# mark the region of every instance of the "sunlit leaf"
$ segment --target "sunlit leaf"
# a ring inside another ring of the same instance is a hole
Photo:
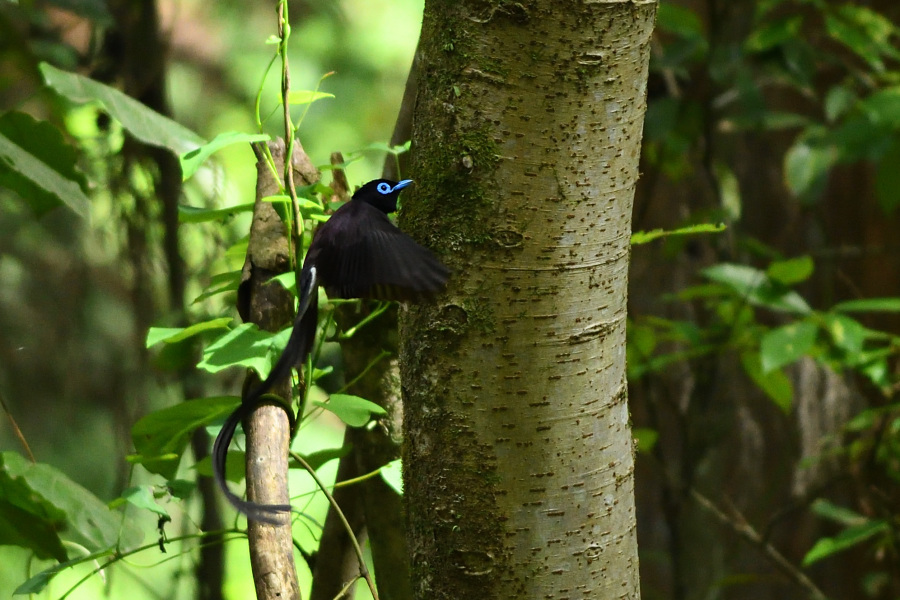
[[[84,175],[76,168],[77,156],[76,150],[65,142],[61,133],[50,123],[36,120],[26,113],[10,112],[0,116],[0,186],[13,191],[28,204],[38,216],[62,203],[82,218],[89,217],[90,201],[85,192],[87,187]]]
[[[239,397],[223,396],[184,401],[170,407],[155,411],[143,417],[132,428],[131,437],[138,455],[137,461],[150,471],[170,479],[174,477],[181,457],[188,445],[191,436],[195,430],[223,419],[235,409],[240,402]]]
[[[357,396],[342,394],[332,394],[326,402],[315,401],[315,405],[330,411],[337,415],[343,422],[352,427],[361,427],[365,425],[375,416],[385,415],[386,411],[377,404]]]
[[[824,106],[826,119],[830,122],[834,122],[851,108],[857,99],[855,92],[850,87],[843,85],[839,85],[831,88],[826,94]]]
[[[307,90],[293,90],[289,92],[288,99],[288,103],[291,105],[299,105],[310,104],[318,100],[328,98],[335,98],[334,94],[324,92]]]
[[[812,275],[814,268],[814,262],[810,256],[803,256],[790,259],[771,263],[767,269],[766,274],[773,280],[785,285],[792,285],[806,280]]]
[[[166,148],[178,155],[199,147],[206,143],[204,139],[182,125],[160,114],[116,89],[86,77],[58,69],[47,63],[41,63],[39,67],[47,85],[59,94],[78,104],[96,102],[138,140],[150,145]]]
[[[744,42],[744,47],[748,52],[757,53],[766,51],[793,39],[799,34],[803,24],[803,15],[792,15],[783,17],[766,23],[753,31]]]
[[[98,560],[104,557],[114,554],[115,549],[111,548],[105,550],[99,551],[86,556],[79,557],[50,567],[38,573],[19,586],[13,593],[13,595],[30,595],[40,593],[47,586],[54,576],[67,569],[77,565]]]
[[[380,468],[380,475],[385,482],[400,495],[403,495],[402,463],[401,459],[396,459],[385,465]]]
[[[246,456],[244,451],[238,450],[230,450],[227,454],[225,464],[225,479],[230,482],[239,483],[244,479],[246,471]],[[207,456],[194,465],[196,472],[201,475],[208,477],[213,477],[211,457]]]
[[[782,371],[777,369],[764,374],[761,364],[759,354],[754,352],[746,352],[740,357],[745,372],[768,397],[786,414],[790,413],[793,400],[793,387],[791,381]]]
[[[206,159],[219,150],[230,145],[238,143],[249,143],[267,141],[271,138],[265,134],[250,134],[239,132],[225,132],[219,134],[211,141],[199,147],[184,153],[179,156],[182,172],[182,179],[187,180],[193,175]]]
[[[884,71],[883,56],[896,59],[900,58],[900,52],[896,48],[894,39],[897,32],[896,26],[886,17],[868,8],[850,3],[844,3],[835,10],[826,13],[825,22],[828,35],[849,48],[865,60],[876,71]]]
[[[216,373],[226,368],[238,366],[254,369],[262,379],[267,376],[274,360],[280,355],[286,344],[291,332],[290,326],[276,334],[259,330],[255,324],[243,323],[205,348],[202,359],[196,366],[211,373]]]
[[[788,290],[772,281],[765,273],[749,266],[730,263],[721,263],[702,270],[704,276],[714,281],[727,285],[738,295],[754,305],[763,306],[772,310],[801,314],[809,314],[811,309],[804,299],[794,291]]]
[[[785,182],[790,192],[796,196],[816,195],[823,186],[828,173],[838,159],[836,150],[830,146],[815,145],[801,141],[794,144],[785,155],[784,168]]]
[[[836,536],[819,539],[804,558],[802,563],[804,567],[808,566],[823,559],[856,546],[879,534],[886,534],[891,530],[888,522],[878,519],[860,525],[849,527]]]
[[[317,470],[332,460],[343,458],[349,454],[353,446],[348,444],[339,448],[328,448],[312,452],[303,456],[304,459],[313,470]],[[293,460],[290,468],[301,468],[298,462]]]
[[[198,223],[212,221],[221,221],[243,212],[252,212],[255,203],[245,203],[243,204],[221,208],[206,208],[183,205],[178,205],[178,215],[180,223]]]
[[[885,297],[883,298],[870,298],[846,301],[839,303],[831,309],[838,312],[900,312],[900,297]]]
[[[722,209],[728,222],[734,222],[739,221],[742,213],[742,199],[739,182],[733,171],[724,162],[716,162],[713,167],[713,171],[718,185]]]
[[[165,342],[170,344],[179,342],[199,334],[206,331],[218,329],[227,329],[229,324],[233,321],[233,317],[223,317],[195,324],[185,328],[160,328],[154,327],[149,329],[146,338],[146,347],[149,348],[161,342]]]
[[[882,89],[877,91],[860,102],[859,107],[875,125],[890,128],[900,128],[900,85]]]
[[[129,503],[135,506],[149,511],[159,515],[169,517],[168,512],[156,502],[151,486],[144,485],[142,486],[136,486],[126,489],[122,494],[122,498]]]
[[[812,504],[810,508],[814,514],[839,524],[846,526],[856,526],[864,524],[868,522],[868,518],[850,509],[839,506],[828,500],[823,498],[818,498]]]
[[[65,561],[66,557],[58,539],[54,543],[50,535],[54,532],[92,551],[106,550],[121,544],[128,546],[139,544],[143,537],[139,529],[123,522],[121,513],[112,511],[93,494],[50,465],[31,463],[15,452],[2,452],[0,456],[0,544],[15,544],[30,548],[43,556]]]
[[[632,428],[632,436],[636,441],[638,452],[643,453],[651,452],[657,443],[659,437],[659,433],[657,430],[649,428]]]
[[[714,224],[702,223],[670,230],[656,229],[649,231],[642,231],[634,232],[631,236],[631,245],[641,245],[660,238],[671,236],[679,236],[712,233],[718,233],[728,228],[724,223]]]
[[[762,372],[765,376],[772,371],[794,362],[809,353],[815,343],[818,330],[816,324],[806,321],[801,321],[774,329],[765,334],[760,341],[760,356]]]
[[[862,324],[848,316],[841,314],[825,314],[823,318],[825,326],[831,337],[835,345],[843,350],[853,357],[857,356],[862,350],[865,340],[868,336],[868,331]]]
[[[241,269],[218,274],[212,277],[208,286],[192,303],[196,303],[210,297],[218,294],[237,290],[241,281],[243,274]]]

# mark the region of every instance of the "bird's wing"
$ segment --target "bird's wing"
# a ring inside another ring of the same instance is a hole
[[[323,245],[315,260],[321,282],[329,295],[344,298],[374,298],[390,300],[419,300],[443,289],[450,271],[429,251],[393,225],[385,214],[372,206],[364,205],[354,222],[360,226],[336,228],[327,245]]]

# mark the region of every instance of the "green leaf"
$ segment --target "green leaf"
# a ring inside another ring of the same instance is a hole
[[[767,23],[752,32],[744,42],[744,47],[747,52],[754,53],[763,52],[796,38],[800,32],[803,24],[803,16],[796,15],[783,17]]]
[[[307,90],[294,90],[289,92],[288,99],[289,105],[301,105],[310,104],[318,100],[328,98],[335,98],[334,94],[324,92]],[[282,99],[279,95],[279,102],[280,104]]]
[[[825,15],[826,29],[830,37],[845,45],[869,63],[872,68],[879,72],[884,70],[882,55],[896,59],[900,58],[900,52],[896,48],[893,38],[897,33],[897,29],[891,21],[884,16],[870,9],[845,2],[833,12]]]
[[[732,170],[724,162],[717,162],[713,165],[713,169],[719,190],[719,195],[721,199],[722,209],[726,218],[730,222],[735,222],[740,219],[742,211],[742,198],[738,179]]]
[[[810,256],[803,256],[795,258],[771,263],[767,269],[767,275],[773,280],[781,284],[789,286],[806,280],[812,275],[814,268],[814,262]]]
[[[37,574],[18,587],[13,593],[13,595],[29,595],[36,594],[44,590],[54,576],[63,571],[74,566],[85,563],[95,561],[107,556],[113,555],[115,551],[113,548],[101,551],[92,553],[86,556],[82,556],[53,566]]]
[[[197,367],[213,374],[230,367],[239,366],[253,369],[264,379],[286,345],[291,332],[291,326],[275,334],[259,330],[255,324],[245,322],[219,338],[204,350],[203,357]]]
[[[194,299],[193,303],[199,302],[214,295],[237,290],[240,284],[243,274],[241,269],[218,274],[212,277],[208,286],[198,297]]]
[[[186,448],[194,431],[224,418],[238,406],[240,398],[232,396],[223,396],[191,400],[153,412],[140,419],[132,428],[131,435],[138,456],[136,461],[140,463],[151,472],[160,474],[168,479],[174,478],[180,459]]]
[[[53,505],[38,498],[32,498],[23,509],[8,497],[10,490],[0,494],[0,546],[17,546],[31,550],[40,559],[55,559],[62,562],[66,560],[67,556],[58,532],[64,519],[64,515],[58,513]],[[0,483],[5,483],[5,478],[1,478]]]
[[[134,99],[113,88],[86,77],[58,69],[47,63],[41,63],[39,67],[46,84],[59,94],[78,104],[96,102],[112,117],[137,139],[147,144],[168,149],[177,155],[187,152],[205,144],[205,140],[192,131],[176,122],[156,112]]]
[[[225,480],[235,483],[239,483],[245,478],[246,456],[244,451],[236,450],[231,450],[227,453],[225,465]],[[194,465],[198,474],[209,477],[213,477],[211,457],[207,456]]]
[[[123,522],[122,514],[112,511],[93,494],[50,465],[31,463],[14,452],[2,452],[0,456],[0,545],[13,544],[32,549],[41,557],[51,557],[64,561],[67,557],[57,536],[61,534],[91,551],[105,550],[121,544],[128,546],[139,544],[143,535],[135,527]]]
[[[875,126],[889,128],[893,129],[900,128],[900,86],[895,86],[883,89],[877,91],[866,98],[859,103],[859,107]]]
[[[180,223],[198,223],[212,221],[221,221],[243,212],[252,212],[255,203],[245,203],[229,207],[219,208],[206,208],[183,205],[178,205],[178,217]]]
[[[640,453],[648,453],[652,451],[658,441],[659,433],[657,430],[649,428],[632,428],[632,437],[636,440],[637,450]]]
[[[755,352],[745,352],[741,357],[742,366],[747,374],[756,384],[785,414],[789,414],[792,406],[793,389],[790,379],[780,370],[774,370],[767,373],[763,372],[760,360],[759,354]]]
[[[785,183],[791,193],[797,197],[817,195],[824,186],[828,173],[837,160],[837,151],[831,146],[814,145],[805,141],[799,141],[792,146],[785,155],[784,166]]]
[[[368,151],[376,151],[385,152],[392,155],[399,155],[408,151],[411,146],[411,141],[408,141],[403,144],[392,146],[383,142],[374,142],[362,149],[354,152],[351,154],[355,154]]]
[[[886,297],[882,298],[871,298],[846,301],[837,304],[831,309],[838,312],[900,312],[900,297]]]
[[[348,444],[339,448],[329,448],[316,451],[302,456],[304,459],[313,470],[317,470],[332,460],[342,458],[350,453],[352,449],[352,445]],[[296,461],[292,461],[291,468],[298,468],[301,466]]]
[[[165,328],[153,327],[148,330],[145,347],[149,348],[161,342],[170,344],[179,342],[199,334],[205,331],[220,329],[227,329],[229,324],[233,321],[233,317],[223,317],[195,324],[185,328]]]
[[[195,173],[205,160],[220,149],[233,144],[240,143],[248,143],[268,141],[270,136],[263,134],[250,134],[239,132],[225,132],[219,134],[211,141],[199,147],[184,153],[179,156],[182,172],[183,181],[187,180]]]
[[[856,526],[864,524],[868,522],[868,518],[854,511],[844,507],[839,506],[826,499],[820,498],[814,501],[810,507],[813,513],[831,521],[846,526]]]
[[[705,38],[705,35],[702,22],[695,12],[687,8],[682,7],[672,3],[661,3],[658,8],[657,17],[657,25],[661,30],[678,35],[685,38]]]
[[[122,499],[139,508],[141,508],[162,516],[169,516],[168,512],[157,503],[153,495],[152,486],[137,486],[126,489],[122,494]]]
[[[865,340],[868,336],[868,331],[861,323],[845,315],[839,314],[825,314],[823,317],[825,323],[825,327],[829,333],[835,345],[843,350],[852,357],[857,357],[862,351]]]
[[[286,272],[288,273],[283,273],[271,278],[268,282],[276,282],[287,290],[295,294],[296,294],[296,274],[293,272]]]
[[[385,465],[380,468],[380,474],[382,478],[391,488],[395,490],[398,495],[403,495],[402,463],[401,459],[396,459]]]
[[[795,292],[785,289],[771,280],[765,273],[749,266],[730,263],[721,263],[703,270],[702,274],[709,279],[723,284],[731,288],[736,294],[752,304],[765,307],[777,311],[804,315],[811,314],[812,310],[803,298]]]
[[[831,88],[826,95],[824,105],[825,115],[828,122],[832,123],[847,112],[853,106],[856,101],[857,97],[852,88],[844,85],[838,85]]]
[[[895,138],[892,144],[878,161],[876,174],[875,189],[879,204],[882,210],[889,215],[900,205],[900,138]]]
[[[82,218],[88,218],[90,209],[90,201],[84,192],[87,188],[84,176],[76,167],[78,156],[76,150],[65,142],[61,133],[50,123],[39,121],[24,113],[10,112],[0,116],[0,186],[13,191],[26,202],[36,214],[40,215],[62,203]]]
[[[763,336],[760,342],[760,356],[762,373],[766,375],[772,371],[794,362],[808,353],[815,344],[818,329],[816,325],[807,321],[800,321],[770,331]]]
[[[650,231],[644,231],[634,232],[631,236],[631,245],[641,245],[663,237],[701,234],[710,233],[718,233],[727,229],[727,227],[724,223],[714,224],[703,223],[679,228],[672,230],[655,229]]]
[[[654,328],[642,323],[629,322],[627,330],[627,341],[629,348],[638,356],[648,357],[652,354],[656,347],[657,343],[657,336]]]
[[[371,419],[373,415],[378,416],[387,414],[383,408],[372,402],[357,396],[342,394],[332,394],[329,398],[328,402],[314,402],[315,405],[321,407],[334,413],[346,424],[353,427],[361,427],[367,424]]]
[[[878,519],[859,525],[847,528],[836,536],[819,539],[810,551],[805,556],[802,563],[804,568],[823,559],[858,545],[879,534],[886,534],[890,532],[890,525],[886,521]]]
[[[166,483],[169,493],[174,497],[183,500],[187,499],[193,494],[197,487],[197,483],[193,481],[181,479],[171,479]]]

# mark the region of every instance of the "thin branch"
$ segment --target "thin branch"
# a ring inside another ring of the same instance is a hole
[[[32,463],[36,463],[36,460],[27,441],[14,418],[5,401],[3,394],[0,392],[0,403],[5,414],[13,429],[14,433],[22,445],[28,457]]]
[[[810,597],[816,600],[828,600],[826,595],[798,568],[793,564],[771,544],[766,541],[762,537],[736,509],[732,506],[733,517],[727,514],[708,498],[692,487],[688,491],[694,500],[722,523],[730,528],[741,537],[762,550],[782,573],[798,585],[806,590]]]
[[[327,498],[333,509],[340,519],[344,526],[349,536],[359,563],[360,575],[365,578],[374,600],[379,600],[377,590],[366,565],[364,556],[352,528],[346,518],[343,512],[326,486],[318,476],[315,471],[305,460],[302,456],[297,453],[292,452],[291,456],[301,464],[311,476]]]
[[[347,582],[343,588],[340,591],[334,598],[334,600],[339,600],[347,594],[352,586],[355,585],[359,578],[360,577],[356,577]]]
[[[360,380],[373,368],[385,358],[389,357],[393,354],[386,350],[382,350],[366,367],[365,369],[358,374],[350,381],[340,388],[337,393],[343,393],[350,388]]]

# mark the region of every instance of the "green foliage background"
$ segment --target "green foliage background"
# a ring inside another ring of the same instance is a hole
[[[628,355],[632,408],[641,455],[638,481],[643,586],[646,597],[783,597],[785,582],[773,583],[759,548],[733,551],[736,525],[746,518],[794,566],[785,579],[803,573],[834,595],[893,599],[900,590],[897,530],[900,414],[897,409],[900,294],[900,221],[900,9],[889,2],[802,0],[662,1],[653,51],[640,185],[636,205],[633,258]],[[244,357],[217,376],[185,368],[200,362],[207,371],[220,334],[270,339],[233,325],[235,270],[241,267],[249,218],[245,209],[254,197],[255,158],[245,142],[224,147],[184,187],[180,250],[187,275],[190,331],[171,305],[161,210],[153,200],[158,164],[129,162],[134,150],[125,130],[179,152],[225,132],[255,133],[253,105],[275,46],[267,42],[275,30],[275,6],[241,2],[159,2],[167,59],[147,54],[145,71],[164,67],[173,119],[187,130],[155,121],[117,122],[118,96],[105,97],[106,110],[69,101],[91,86],[66,74],[83,71],[117,88],[126,69],[102,43],[117,11],[137,3],[60,0],[43,4],[21,1],[0,4],[0,204],[0,392],[43,465],[30,470],[7,420],[0,423],[0,500],[40,514],[46,530],[17,532],[15,512],[0,514],[0,540],[16,545],[31,535],[35,555],[15,545],[0,546],[0,595],[8,596],[26,577],[64,558],[108,553],[109,540],[84,524],[84,509],[102,499],[125,511],[129,539],[143,529],[149,549],[87,581],[69,597],[186,597],[194,595],[192,542],[158,553],[156,524],[161,510],[178,515],[168,536],[192,530],[194,468],[165,458],[185,452],[189,430],[214,424],[236,401],[243,365],[266,369],[265,355]],[[290,57],[293,89],[319,88],[335,97],[312,103],[297,135],[316,164],[326,165],[333,150],[358,159],[346,168],[352,186],[380,174],[384,153],[367,147],[389,140],[418,35],[422,1],[344,0],[292,4]],[[824,436],[815,455],[801,454],[800,369],[811,367],[847,383],[846,417]],[[343,427],[336,419],[319,419],[302,432],[299,451],[319,457],[325,477],[332,479]],[[250,594],[245,542],[237,529],[229,531],[226,591],[232,598]],[[701,493],[735,510],[715,534],[690,494]],[[331,410],[360,425],[374,412],[352,397],[333,396]],[[90,562],[51,581],[41,597],[58,597],[95,566]],[[262,116],[278,111],[277,67],[262,85]],[[820,464],[829,475],[801,493],[791,489],[793,477]],[[181,403],[173,378],[206,399],[192,405]],[[321,523],[326,507],[319,496],[301,508]],[[315,549],[314,526],[294,530],[306,550]],[[265,121],[264,134],[283,135],[279,111]],[[65,546],[54,535],[52,523],[69,523]],[[739,443],[752,433],[765,442],[749,451]],[[292,490],[312,489],[311,481],[297,475]],[[72,493],[51,498],[54,481]]]

